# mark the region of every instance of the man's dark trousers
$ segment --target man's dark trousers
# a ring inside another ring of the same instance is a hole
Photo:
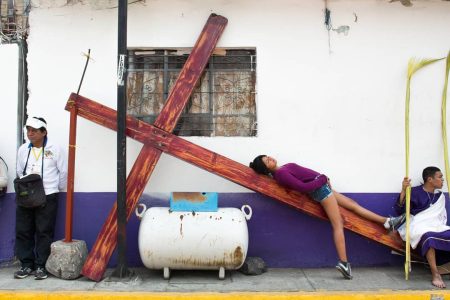
[[[54,193],[46,196],[46,204],[42,206],[34,208],[29,208],[17,206],[16,211],[16,240],[15,244],[16,254],[22,265],[22,267],[28,267],[32,269],[39,267],[45,267],[45,264],[50,254],[50,246],[53,241],[58,204],[58,193]]]

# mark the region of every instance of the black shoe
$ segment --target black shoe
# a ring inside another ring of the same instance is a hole
[[[48,276],[47,271],[42,267],[38,267],[36,270],[35,276],[35,280],[42,280],[47,278]]]
[[[22,279],[27,277],[33,273],[33,270],[31,268],[27,267],[20,267],[22,268],[14,273],[14,278],[18,279]]]
[[[389,222],[388,220],[389,225],[389,229],[390,231],[394,231],[398,229],[405,221],[406,217],[406,215],[405,213],[397,217],[393,217],[389,218]]]
[[[353,278],[350,264],[351,263],[339,261],[337,265],[336,264],[336,269],[338,269],[346,279],[350,279],[349,280]]]

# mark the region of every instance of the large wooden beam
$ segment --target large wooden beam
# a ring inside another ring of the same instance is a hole
[[[181,114],[183,109],[187,103],[194,88],[197,82],[200,78],[209,59],[227,23],[227,19],[221,16],[215,14],[211,14],[206,23],[191,53],[182,69],[163,109],[155,122],[157,126],[169,132],[173,131]],[[108,262],[117,244],[117,224],[116,211],[117,209],[116,204],[112,209],[98,236],[96,241],[92,249],[87,258],[82,270],[83,275],[95,281],[99,281],[103,276]],[[126,203],[128,212],[132,211],[137,203],[144,189],[161,154],[161,151],[151,146],[144,144],[138,158],[135,162],[127,179],[127,192]]]
[[[217,153],[208,150],[149,124],[128,116],[126,133],[130,137],[144,144],[148,147],[152,147],[227,179],[245,187],[268,196],[320,219],[328,219],[320,205],[308,196],[282,187],[269,177],[256,174],[252,169]],[[362,218],[344,208],[340,208],[345,228],[369,239],[384,245],[398,252],[404,252],[404,244],[396,233],[389,234],[383,226]],[[116,112],[112,109],[80,96],[72,95],[68,102],[74,100],[79,116],[116,131]],[[133,208],[129,207],[128,216],[132,213]]]
[[[205,68],[214,49],[228,21],[224,17],[212,14],[208,20],[189,57],[183,67],[162,110],[155,121],[154,125],[168,132],[172,132],[176,125],[180,116]]]

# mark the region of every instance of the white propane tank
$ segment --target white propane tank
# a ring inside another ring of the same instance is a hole
[[[144,204],[140,204],[136,209],[136,214],[141,221],[138,238],[139,252],[144,265],[150,269],[163,269],[165,279],[170,278],[170,269],[197,270],[219,270],[219,279],[225,278],[225,269],[232,270],[240,268],[245,260],[248,248],[248,235],[247,222],[252,216],[251,206],[245,205],[240,210],[236,208],[219,208],[217,212],[179,212],[170,211],[168,207],[154,207],[147,209]]]

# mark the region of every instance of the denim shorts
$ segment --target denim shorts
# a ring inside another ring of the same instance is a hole
[[[320,202],[321,202],[327,198],[332,195],[332,191],[331,187],[327,184],[324,184],[324,185],[317,189],[309,193],[309,194],[315,201]]]

